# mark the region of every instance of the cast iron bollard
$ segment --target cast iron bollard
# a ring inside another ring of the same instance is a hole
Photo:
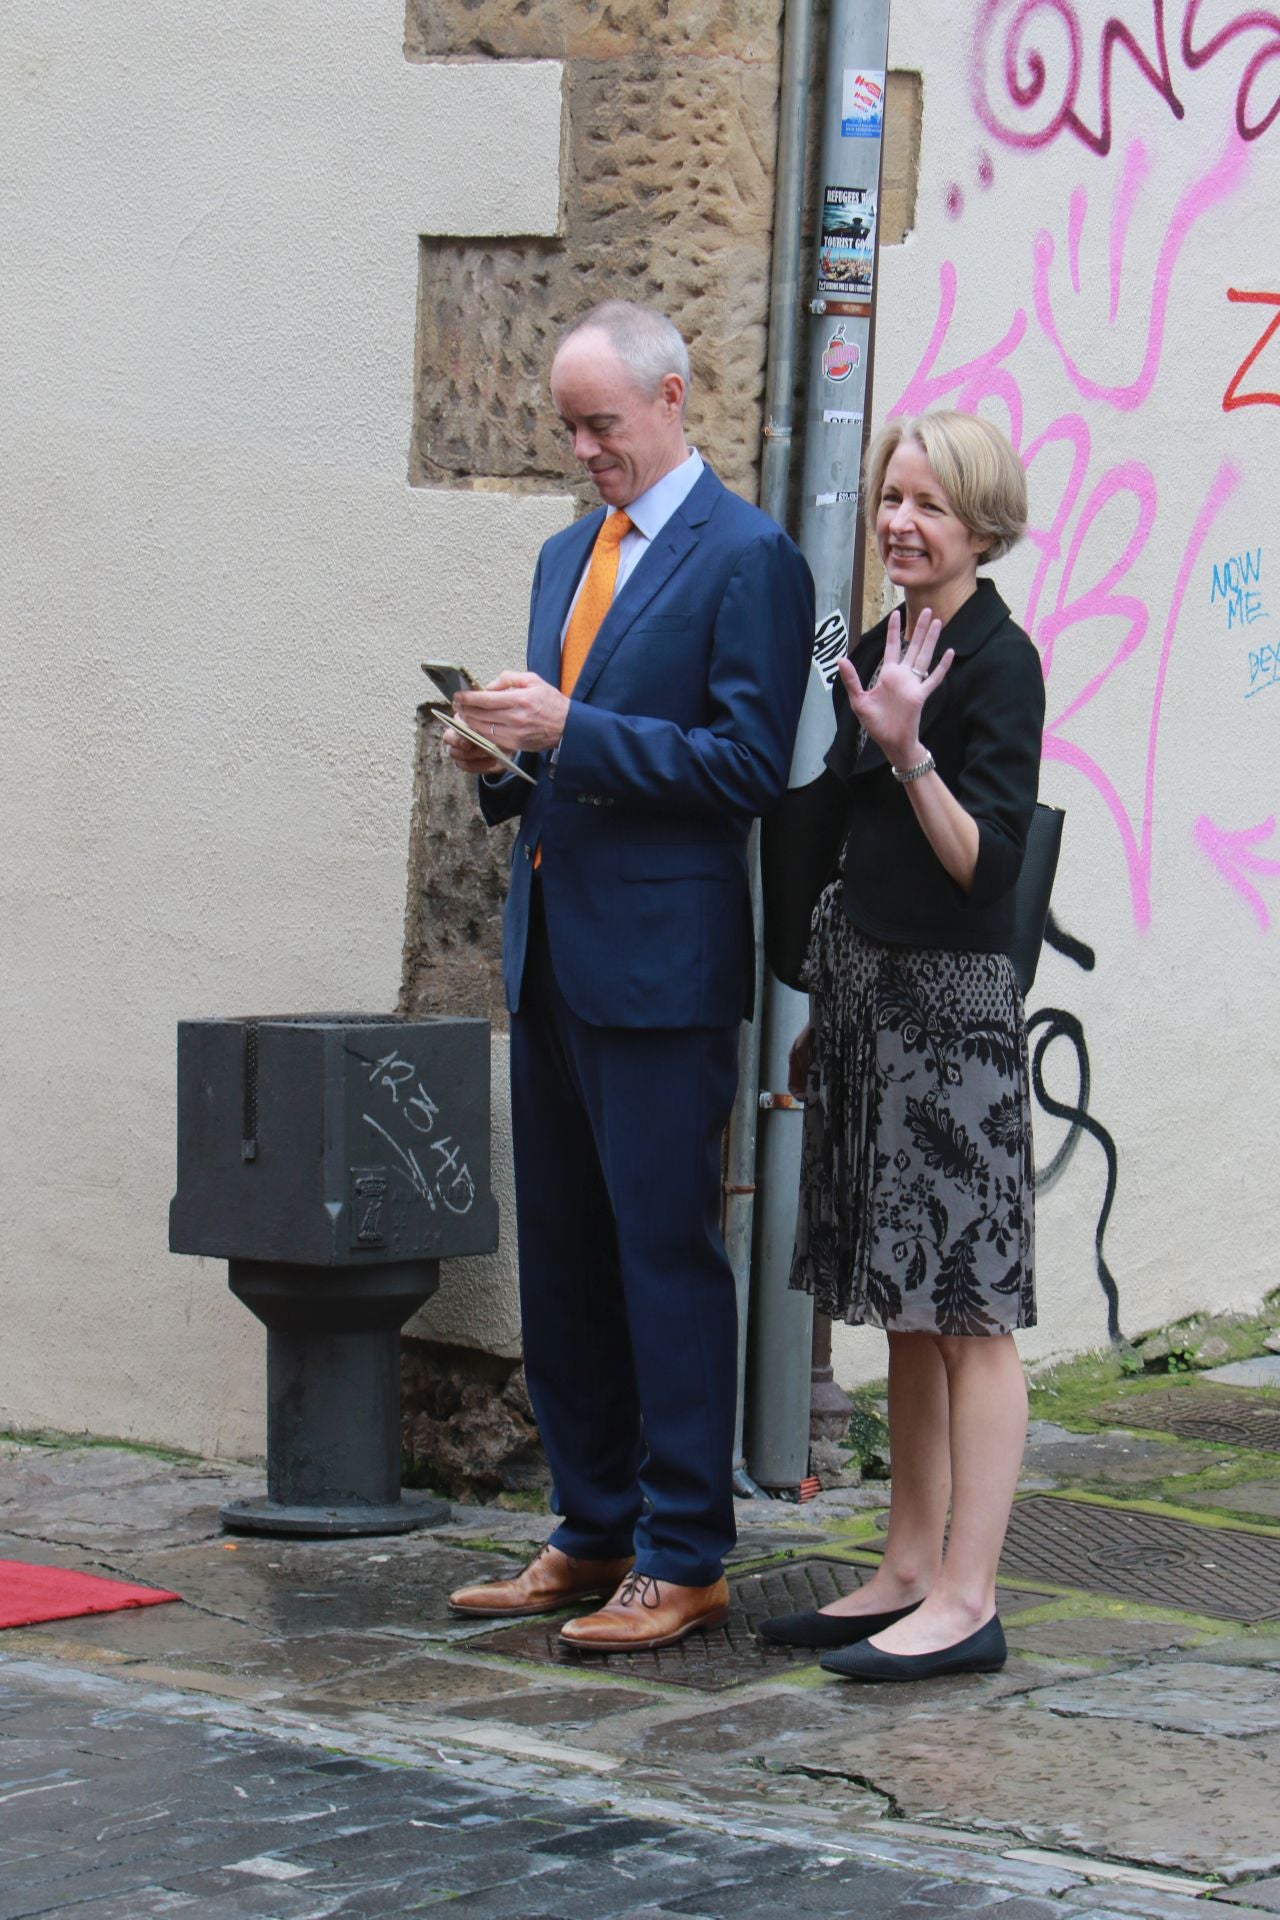
[[[497,1246],[497,1206],[489,1191],[489,1025],[483,1019],[320,1015],[181,1021],[178,1028],[178,1182],[170,1213],[171,1250],[228,1259],[230,1288],[268,1327],[268,1498],[225,1506],[222,1521],[231,1529],[279,1534],[350,1535],[402,1532],[446,1518],[448,1503],[400,1490],[399,1329],[437,1288],[439,1258],[492,1251]]]

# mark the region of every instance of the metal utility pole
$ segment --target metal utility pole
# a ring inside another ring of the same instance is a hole
[[[786,526],[799,310],[798,295],[813,0],[787,0],[784,14],[770,293],[766,403],[760,505],[779,525]],[[745,1406],[757,1157],[762,1025],[762,1007],[758,999],[755,1018],[742,1028],[738,1093],[729,1126],[725,1186],[725,1242],[736,1283],[738,1303],[738,1386],[734,1460],[735,1491],[744,1496],[760,1491],[747,1469],[745,1454]],[[765,980],[757,825],[753,828],[749,853],[758,983]],[[793,1311],[808,1317],[809,1302],[798,1298]],[[795,1399],[795,1387],[788,1392],[788,1404]]]
[[[860,616],[862,559],[859,488],[870,391],[882,146],[887,76],[889,0],[831,0],[824,85],[813,271],[801,298],[808,313],[808,379],[798,539],[816,580],[817,614],[814,654],[789,783],[802,788],[817,778],[835,726],[829,688]],[[748,1383],[747,1464],[750,1476],[763,1487],[796,1488],[808,1469],[812,1381],[819,1387],[814,1414],[831,1426],[847,1417],[847,1404],[830,1377],[830,1324],[787,1286],[799,1183],[801,1112],[785,1095],[788,1048],[807,1017],[806,998],[778,981],[766,966],[761,1046],[755,1267]],[[773,385],[765,458],[768,473],[776,437],[783,451],[780,499],[785,498],[785,453],[790,437],[789,393],[785,438],[773,432]],[[798,308],[802,292],[797,281],[790,297]]]

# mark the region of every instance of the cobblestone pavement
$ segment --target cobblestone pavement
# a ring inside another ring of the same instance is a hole
[[[321,1728],[295,1729],[288,1739],[192,1707],[178,1694],[103,1676],[85,1676],[18,1660],[0,1676],[0,1920],[57,1914],[63,1920],[138,1920],[154,1915],[320,1920],[327,1915],[406,1915],[440,1909],[477,1920],[684,1916],[684,1920],[755,1920],[784,1913],[868,1919],[909,1911],[915,1920],[982,1910],[996,1920],[1045,1920],[1100,1911],[1093,1889],[1067,1870],[950,1852],[924,1865],[875,1858],[878,1850],[767,1837],[730,1822],[699,1823],[651,1810],[598,1784],[574,1796],[543,1769],[436,1748],[431,1763],[334,1751]],[[1056,1898],[1074,1886],[1083,1901]]]
[[[543,1516],[456,1507],[446,1525],[399,1538],[328,1541],[226,1536],[217,1508],[262,1489],[250,1470],[126,1450],[0,1442],[0,1556],[117,1575],[178,1591],[181,1602],[0,1633],[0,1920],[45,1914],[128,1920],[163,1914],[278,1916],[448,1911],[475,1916],[711,1916],[925,1914],[982,1908],[1009,1920],[1130,1914],[1166,1919],[1280,1914],[1280,1454],[1257,1447],[1276,1384],[1209,1378],[1174,1384],[1145,1381],[1087,1432],[1042,1422],[1034,1426],[999,1599],[1012,1654],[1003,1673],[903,1687],[860,1687],[824,1677],[810,1658],[767,1654],[750,1631],[754,1617],[856,1585],[876,1564],[886,1503],[884,1484],[834,1491],[803,1507],[742,1501],[729,1626],[661,1657],[565,1660],[548,1628],[451,1620],[445,1600],[453,1584],[516,1567],[550,1526]]]

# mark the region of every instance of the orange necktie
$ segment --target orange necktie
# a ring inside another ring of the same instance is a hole
[[[607,516],[597,535],[586,575],[566,627],[562,648],[560,691],[570,695],[613,598],[619,565],[621,540],[633,527],[626,511],[617,511]],[[534,870],[541,866],[542,852],[540,843],[534,852]]]
[[[567,695],[571,693],[599,629],[611,605],[618,573],[620,542],[632,528],[632,522],[623,510],[608,515],[597,534],[588,570],[568,623],[562,649],[560,691]]]

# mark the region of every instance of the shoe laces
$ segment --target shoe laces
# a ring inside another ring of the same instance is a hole
[[[632,1604],[638,1599],[641,1606],[649,1610],[655,1610],[661,1605],[661,1593],[657,1579],[639,1572],[634,1568],[625,1576],[618,1595],[619,1603],[624,1606]]]

